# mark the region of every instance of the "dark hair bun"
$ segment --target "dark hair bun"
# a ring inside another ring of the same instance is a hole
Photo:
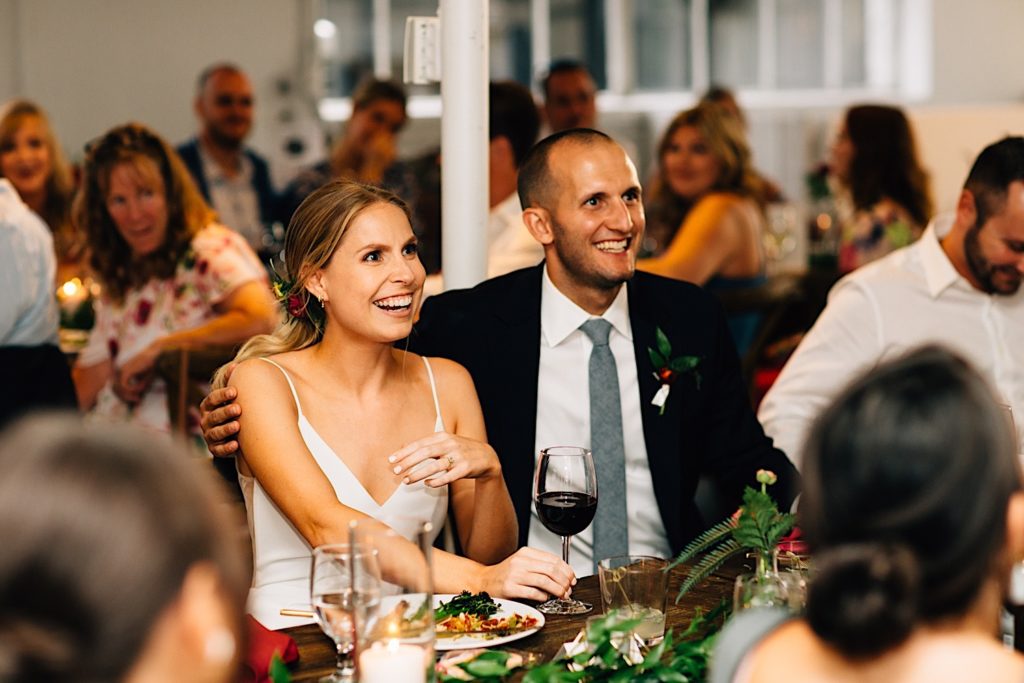
[[[917,619],[919,569],[913,555],[904,547],[878,544],[841,545],[816,557],[817,570],[808,587],[807,619],[815,634],[847,656],[857,658],[877,655],[903,642],[909,635]]]

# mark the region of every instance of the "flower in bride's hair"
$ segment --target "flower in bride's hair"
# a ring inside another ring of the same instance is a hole
[[[284,299],[286,311],[294,317],[299,318],[303,317],[307,312],[306,304],[298,293],[291,293]]]

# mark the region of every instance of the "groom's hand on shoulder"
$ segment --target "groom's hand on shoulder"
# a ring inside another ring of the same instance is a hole
[[[229,386],[212,391],[200,404],[201,418],[200,422],[204,439],[211,454],[217,457],[235,457],[239,448],[237,436],[240,426],[238,419],[242,409],[235,401],[237,394],[237,388]]]

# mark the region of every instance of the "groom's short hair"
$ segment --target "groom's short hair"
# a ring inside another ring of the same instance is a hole
[[[522,208],[526,209],[532,207],[548,208],[552,197],[552,190],[557,190],[557,180],[551,176],[549,162],[550,153],[556,145],[573,143],[585,146],[600,142],[616,144],[611,137],[597,130],[585,128],[575,128],[555,133],[543,139],[533,146],[522,161],[518,172],[517,189]]]

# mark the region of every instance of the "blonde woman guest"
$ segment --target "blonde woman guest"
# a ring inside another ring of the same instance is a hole
[[[8,102],[0,111],[0,178],[7,178],[18,192],[23,202],[43,219],[52,232],[57,260],[57,282],[63,282],[71,277],[82,274],[84,263],[84,238],[75,229],[71,220],[71,208],[74,192],[72,176],[45,112],[35,103],[21,99]]]
[[[279,627],[300,622],[279,615],[281,607],[308,603],[310,551],[319,544],[347,541],[349,524],[357,520],[382,524],[409,517],[431,521],[439,531],[450,503],[466,558],[436,551],[434,576],[436,592],[485,591],[500,596],[537,599],[567,593],[574,578],[570,568],[553,555],[527,548],[516,551],[517,523],[497,455],[487,443],[483,419],[472,381],[464,367],[445,359],[420,357],[392,346],[409,335],[420,302],[425,275],[405,204],[388,191],[348,181],[334,181],[311,194],[295,213],[286,235],[285,262],[292,281],[284,287],[289,316],[273,335],[256,337],[241,349],[230,377],[241,411],[238,462],[254,545],[254,575],[248,608],[266,626]],[[380,559],[396,571],[408,546]],[[215,387],[227,382],[226,368],[215,378]]]
[[[683,112],[671,122],[658,147],[658,172],[651,189],[651,229],[655,238],[660,234],[671,239],[660,256],[638,261],[641,270],[699,284],[710,290],[756,287],[764,281],[765,261],[762,238],[766,221],[760,201],[762,183],[752,169],[749,148],[740,121],[716,104],[704,104]],[[758,321],[756,313],[730,317],[730,326],[741,355],[753,339]]]
[[[95,143],[86,158],[83,187],[76,206],[77,221],[86,231],[93,269],[104,290],[97,306],[97,319],[88,344],[78,358],[74,374],[80,406],[105,419],[135,421],[159,431],[170,430],[165,387],[153,372],[156,359],[164,350],[205,344],[230,345],[271,329],[278,318],[264,269],[242,236],[215,223],[213,214],[202,199],[182,163],[164,140],[142,125],[128,124],[112,129]]]

